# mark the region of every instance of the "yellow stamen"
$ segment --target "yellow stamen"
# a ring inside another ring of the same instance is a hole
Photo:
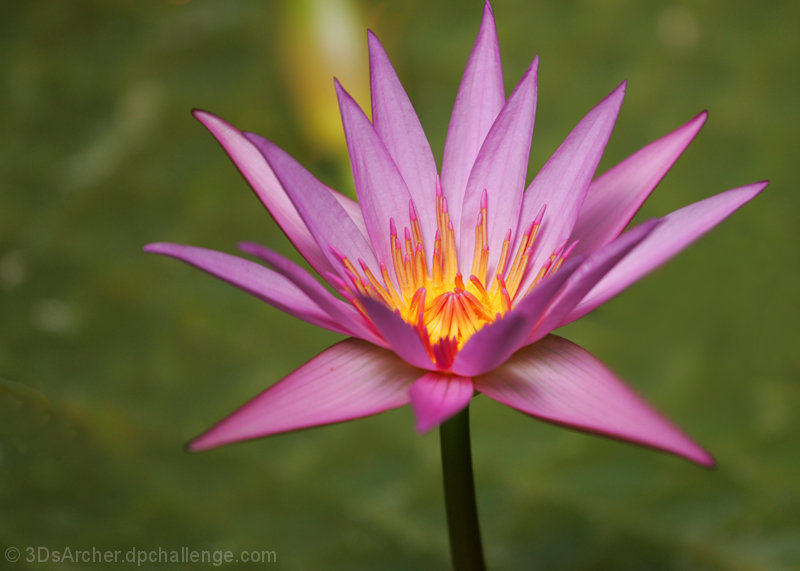
[[[465,282],[459,270],[454,224],[449,215],[447,201],[437,180],[435,200],[436,222],[430,266],[427,261],[421,225],[413,202],[409,203],[409,220],[401,238],[394,220],[389,220],[390,255],[391,269],[380,263],[380,278],[360,259],[360,270],[342,254],[334,252],[343,264],[347,280],[335,282],[345,297],[369,320],[359,297],[372,297],[396,312],[417,331],[432,359],[442,368],[449,367],[457,352],[472,335],[510,310],[522,295],[518,290],[527,274],[535,270],[536,276],[526,295],[542,280],[559,269],[575,244],[565,249],[563,245],[551,254],[539,268],[530,267],[537,235],[542,222],[543,209],[529,225],[512,252],[513,228],[507,231],[490,286],[487,281],[488,264],[490,251],[488,193],[483,191],[475,231],[475,243],[469,279]]]

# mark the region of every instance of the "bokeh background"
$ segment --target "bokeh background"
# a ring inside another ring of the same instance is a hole
[[[238,241],[255,239],[290,255],[292,249],[209,134],[188,115],[192,107],[205,108],[279,143],[331,186],[353,192],[330,78],[334,73],[367,105],[366,28],[371,27],[383,41],[421,117],[439,161],[455,91],[481,17],[481,0],[111,1],[3,2],[0,20],[0,544],[4,548],[274,550],[279,569],[435,569],[449,566],[436,433],[415,435],[409,410],[195,454],[181,449],[187,440],[337,340],[189,267],[140,252],[148,241],[173,241],[233,251]],[[765,192],[684,254],[562,334],[584,345],[716,455],[720,467],[710,472],[675,458],[546,425],[479,397],[472,406],[473,450],[487,560],[493,569],[786,570],[800,568],[800,353],[798,349],[798,130],[800,115],[800,4],[792,1],[494,1],[508,92],[536,53],[541,57],[538,113],[530,173],[540,166],[582,115],[624,79],[629,81],[626,101],[600,170],[708,108],[708,124],[643,209],[642,217],[657,216],[728,188],[768,178],[773,182]],[[19,569],[82,568],[81,564],[25,563]]]

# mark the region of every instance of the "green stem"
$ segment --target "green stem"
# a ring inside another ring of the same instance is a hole
[[[468,407],[440,426],[440,434],[445,500],[452,562],[455,571],[464,571],[468,570],[481,571],[485,570],[474,488],[470,443],[469,420]]]

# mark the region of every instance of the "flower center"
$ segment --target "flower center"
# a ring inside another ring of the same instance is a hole
[[[559,247],[545,261],[530,284],[522,290],[523,280],[529,275],[534,242],[542,222],[544,207],[529,226],[512,253],[512,230],[508,229],[492,281],[488,279],[489,246],[487,242],[487,192],[484,191],[475,230],[475,243],[471,273],[466,283],[458,268],[458,255],[453,224],[449,216],[447,202],[437,179],[436,206],[437,228],[434,239],[432,261],[428,266],[419,222],[414,204],[410,201],[409,222],[401,239],[394,220],[390,220],[390,237],[392,260],[396,281],[392,279],[386,265],[380,264],[380,279],[360,259],[360,271],[344,256],[339,255],[347,271],[349,282],[343,285],[341,292],[367,318],[359,297],[367,296],[380,301],[393,310],[416,329],[433,360],[442,367],[449,366],[456,353],[472,335],[510,310],[516,300],[525,296],[544,278],[558,270],[572,248]]]

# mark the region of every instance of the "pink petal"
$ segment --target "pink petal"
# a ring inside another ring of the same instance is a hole
[[[715,226],[745,203],[755,197],[769,183],[760,182],[727,191],[690,205],[673,212],[662,219],[663,223],[657,228],[621,262],[615,267],[590,291],[563,321],[562,325],[571,322],[588,313],[672,257]]]
[[[304,428],[356,419],[399,407],[409,403],[408,389],[419,373],[398,359],[390,352],[360,340],[348,339],[329,348],[246,404],[188,445],[190,450],[197,451],[235,442]]]
[[[499,47],[493,14],[490,4],[486,1],[481,25],[465,69],[453,108],[445,144],[442,166],[442,185],[444,195],[448,202],[451,220],[459,220],[468,178],[479,151],[491,127],[504,104],[505,96]],[[460,232],[460,227],[455,225],[456,232]]]
[[[375,35],[369,32],[370,72],[371,85],[372,119],[375,130],[387,148],[406,184],[411,197],[415,203],[420,223],[424,243],[428,245],[427,249],[430,262],[436,226],[436,217],[434,207],[437,169],[429,143],[414,109],[383,47]]]
[[[386,341],[390,349],[406,362],[423,369],[433,370],[437,369],[427,352],[417,331],[396,313],[380,302],[368,297],[361,297],[360,300],[369,318]]]
[[[487,219],[489,254],[488,275],[493,275],[507,232],[516,230],[524,188],[533,131],[537,96],[536,76],[539,58],[535,58],[515,89],[509,97],[488,134],[479,152],[468,180],[462,213],[460,240],[460,264],[463,275],[470,275],[475,244],[475,230],[485,190],[488,201]]]
[[[467,406],[474,393],[472,379],[466,377],[430,372],[418,379],[411,387],[409,393],[416,421],[416,430],[421,433],[426,432],[444,422]]]
[[[275,270],[287,278],[312,300],[350,335],[366,340],[374,344],[384,345],[383,340],[374,332],[361,314],[350,304],[335,297],[310,274],[299,265],[275,252],[259,244],[253,243],[239,243],[239,249],[263,260]]]
[[[311,234],[270,167],[266,162],[260,152],[247,140],[242,132],[213,114],[199,110],[194,110],[193,114],[215,137],[234,163],[264,205],[301,254],[319,272],[330,271],[332,267]]]
[[[393,271],[390,236],[390,219],[394,219],[399,228],[409,225],[409,204],[411,197],[405,182],[386,147],[361,109],[337,81],[335,82],[356,190],[366,226],[377,259]]]
[[[643,223],[625,233],[614,241],[594,253],[572,274],[559,292],[552,300],[543,314],[533,333],[525,344],[532,343],[540,339],[559,326],[564,317],[583,299],[586,294],[634,248],[649,236],[661,222],[660,220],[650,220]]]
[[[703,112],[686,124],[674,131],[651,143],[606,172],[591,183],[571,237],[579,241],[575,253],[590,252],[608,243],[619,235],[645,200],[693,139],[705,122],[708,113]]]
[[[546,278],[538,285],[502,318],[485,326],[469,338],[456,356],[451,369],[457,374],[471,377],[488,372],[501,365],[519,349],[524,346],[549,302],[583,261],[581,257],[569,258],[557,272]]]
[[[364,238],[368,240],[368,232],[367,232],[360,206],[355,200],[334,190],[329,187],[326,187],[329,191],[337,200],[349,217],[359,230]]]
[[[531,267],[538,268],[551,255],[555,248],[569,238],[590,183],[616,120],[624,95],[624,82],[587,114],[577,125],[536,176],[524,194],[520,225],[527,228],[545,204],[546,211],[541,230],[537,239]],[[537,272],[531,272],[530,281]]]
[[[580,347],[562,338],[551,335],[518,353],[502,367],[484,376],[474,379],[476,389],[491,398],[527,414],[549,422],[659,449],[678,455],[705,466],[712,466],[715,462],[710,455],[645,403],[599,361]]]
[[[253,262],[234,256],[208,249],[167,243],[153,243],[145,246],[143,251],[171,256],[223,280],[285,312],[315,325],[340,333],[346,333],[346,329],[340,326],[307,295],[288,279],[280,274]]]
[[[303,220],[332,267],[337,269],[343,275],[342,264],[331,248],[335,248],[357,266],[359,259],[363,259],[374,273],[378,271],[378,266],[370,244],[339,202],[331,193],[329,188],[324,185],[289,155],[271,142],[257,135],[247,133],[246,135],[266,159],[285,189]]]

